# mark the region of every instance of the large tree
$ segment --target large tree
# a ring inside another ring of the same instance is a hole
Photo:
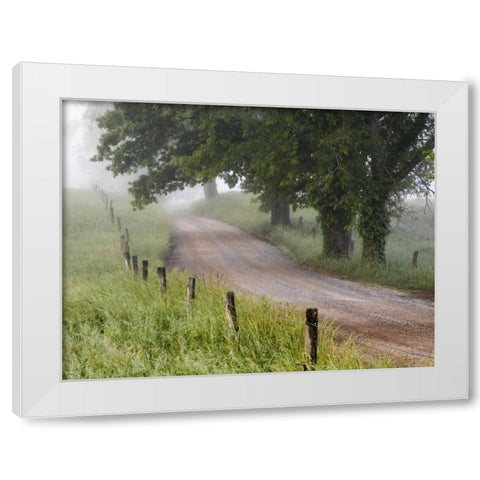
[[[363,257],[367,262],[384,263],[386,239],[390,231],[390,217],[398,196],[405,192],[428,192],[433,179],[434,159],[433,153],[434,143],[434,123],[432,115],[424,113],[372,112],[365,115],[366,132],[361,149],[362,171],[358,202],[358,229],[363,242]]]
[[[358,191],[359,173],[357,154],[359,141],[362,137],[362,132],[358,127],[358,114],[355,112],[314,110],[308,113],[310,127],[304,140],[301,154],[303,195],[303,206],[312,207],[317,211],[323,235],[324,254],[333,257],[347,257],[350,250],[351,235],[356,211],[356,196]]]

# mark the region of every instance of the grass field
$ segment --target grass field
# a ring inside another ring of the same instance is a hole
[[[304,313],[264,299],[258,299],[248,295],[237,295],[236,300],[240,329],[235,334],[226,321],[224,303],[225,287],[219,282],[210,278],[197,279],[196,299],[190,308],[186,302],[186,287],[188,274],[174,270],[167,273],[167,295],[159,293],[155,272],[157,266],[164,265],[169,251],[169,219],[159,207],[154,205],[141,212],[132,212],[125,196],[112,195],[115,214],[120,216],[124,226],[129,228],[132,254],[150,261],[149,281],[145,282],[126,271],[121,256],[118,231],[110,221],[107,211],[93,191],[64,191],[63,352],[63,379],[105,378],[240,373],[301,371],[306,360],[304,352]],[[317,369],[340,369],[377,368],[407,366],[407,360],[397,363],[387,357],[375,359],[366,355],[350,341],[337,345],[334,332],[326,322],[320,327]]]
[[[424,205],[420,202],[411,202],[408,211],[398,220],[392,219],[392,232],[388,237],[386,249],[386,264],[382,266],[366,267],[361,258],[361,241],[356,231],[353,232],[354,252],[352,259],[327,259],[322,254],[322,241],[320,229],[316,224],[315,213],[312,209],[302,209],[291,213],[292,228],[271,227],[269,214],[258,211],[258,203],[254,202],[252,195],[236,192],[222,194],[212,200],[196,202],[191,208],[194,213],[219,219],[257,236],[270,241],[303,265],[347,277],[409,290],[434,291],[434,236],[433,209],[424,212]],[[412,268],[412,256],[414,251],[418,251],[418,268]],[[303,222],[303,231],[299,231],[297,224],[301,215]],[[316,227],[315,239],[310,231]]]

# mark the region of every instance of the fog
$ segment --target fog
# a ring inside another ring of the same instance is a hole
[[[95,155],[97,144],[102,132],[96,125],[95,118],[114,106],[108,103],[92,102],[63,101],[63,188],[91,188],[94,184],[98,184],[107,191],[125,191],[128,187],[128,183],[134,177],[121,176],[114,178],[111,172],[106,170],[107,165],[103,162],[93,162],[89,160]]]
[[[103,131],[98,128],[95,118],[101,115],[109,109],[113,109],[113,104],[109,103],[89,101],[63,101],[62,109],[63,117],[63,143],[62,148],[63,188],[90,189],[95,184],[100,186],[107,192],[127,193],[130,182],[136,179],[142,172],[130,175],[121,175],[114,177],[112,173],[105,168],[109,165],[105,162],[93,162],[89,160],[96,154],[96,148]],[[184,206],[194,201],[204,198],[203,187],[199,185],[195,187],[186,189],[158,198],[159,203],[169,208]],[[229,187],[221,179],[217,178],[217,188],[219,192],[230,191]]]

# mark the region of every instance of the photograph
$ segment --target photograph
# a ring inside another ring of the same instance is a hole
[[[260,106],[78,100],[62,99],[62,380],[242,374],[426,367],[435,367],[435,113],[423,111],[389,111]]]

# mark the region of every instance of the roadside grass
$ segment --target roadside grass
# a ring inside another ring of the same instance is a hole
[[[434,235],[433,214],[431,210],[424,213],[422,204],[418,202],[411,202],[409,209],[399,220],[392,220],[392,232],[387,239],[386,252],[386,264],[378,266],[366,266],[361,258],[362,243],[357,232],[353,230],[354,250],[353,256],[348,259],[333,259],[323,256],[321,228],[316,223],[316,213],[311,209],[300,209],[291,213],[292,228],[271,227],[269,214],[260,212],[252,195],[239,192],[223,193],[214,199],[198,201],[190,207],[193,213],[222,220],[274,244],[302,265],[346,277],[407,290],[434,291]],[[418,251],[418,268],[412,268],[413,251]],[[304,224],[301,232],[298,227],[300,216]],[[314,227],[316,231],[315,239],[312,234]]]
[[[100,273],[111,272],[122,272],[125,268],[122,261],[120,246],[120,235],[125,233],[125,228],[129,229],[130,245],[130,253],[138,256],[139,262],[143,259],[165,261],[168,255],[169,249],[170,219],[157,205],[151,205],[143,210],[133,212],[127,195],[109,194],[109,199],[113,201],[114,215],[120,217],[122,232],[118,231],[115,218],[115,224],[111,223],[109,212],[101,201],[93,191],[69,189],[64,191],[63,200],[63,259],[64,271],[69,279],[73,279],[77,276],[91,275],[96,276]]]
[[[190,307],[186,303],[187,273],[171,270],[167,274],[167,292],[164,296],[159,291],[154,268],[165,264],[168,251],[168,218],[157,205],[144,211],[131,212],[126,197],[112,194],[114,209],[129,230],[132,244],[131,252],[150,260],[150,274],[146,283],[125,270],[121,256],[118,230],[111,224],[107,211],[93,192],[67,191],[64,196],[63,346],[63,379],[81,379],[302,371],[307,360],[304,353],[304,313],[292,307],[244,294],[235,295],[240,329],[236,334],[226,322],[224,305],[225,285],[211,277],[198,277],[194,304]],[[338,344],[336,331],[326,318],[320,325],[317,370],[401,367],[411,365],[408,358],[398,361],[389,356],[373,358],[356,346],[351,339]]]

